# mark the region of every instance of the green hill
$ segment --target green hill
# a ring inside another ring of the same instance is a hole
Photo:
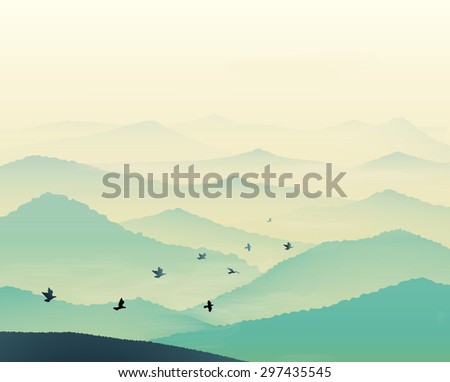
[[[10,287],[1,287],[0,292],[0,304],[3,308],[0,323],[0,331],[29,332],[74,332],[128,339],[148,340],[154,338],[184,332],[195,331],[207,328],[209,325],[180,313],[142,299],[126,300],[126,309],[118,312],[111,309],[118,304],[119,295],[116,302],[98,305],[76,305],[65,302],[58,299],[59,292],[55,291],[56,298],[50,303],[45,303],[43,295],[35,295],[29,292]]]
[[[228,362],[236,360],[207,353],[158,344],[150,342],[124,340],[73,333],[8,333],[0,332],[0,362],[7,362]]]
[[[89,304],[116,301],[118,296],[129,299],[140,297],[174,309],[180,309],[202,303],[208,299],[247,283],[260,275],[259,271],[234,255],[227,255],[214,251],[209,251],[208,261],[199,262],[196,258],[199,250],[180,246],[168,245],[126,230],[83,204],[59,195],[45,194],[20,207],[17,211],[0,218],[0,285],[10,285],[38,293],[50,285],[61,299],[75,303]],[[154,278],[152,270],[162,267],[167,275],[159,279]],[[240,274],[233,277],[227,274],[227,266],[239,270]]]
[[[196,248],[203,247],[214,249],[226,253],[233,253],[244,259],[250,264],[258,266],[261,270],[266,270],[277,263],[285,259],[288,254],[283,249],[283,240],[244,231],[233,227],[227,227],[181,209],[166,210],[158,215],[131,220],[121,225],[135,232],[142,232],[146,235],[171,244],[183,245]],[[296,253],[301,252],[311,247],[311,245],[295,242]],[[252,247],[251,252],[247,252],[244,248],[247,243],[251,243]]]
[[[269,319],[245,322],[200,332],[177,335],[159,340],[164,343],[207,351],[251,361],[438,361],[450,362],[450,286],[437,284],[425,279],[416,279],[399,284],[359,298],[341,302],[331,307],[282,315]]]
[[[450,237],[446,229],[450,224],[450,207],[430,204],[413,197],[402,194],[392,190],[385,190],[360,201],[353,202],[343,206],[314,207],[310,206],[300,208],[283,215],[286,225],[294,227],[308,237],[317,242],[328,240],[356,239],[373,235],[379,232],[398,229],[402,229],[419,234],[450,247]]]
[[[207,316],[208,322],[216,324],[226,324],[251,319],[257,319],[290,312],[333,305],[341,300],[355,297],[410,279],[424,277],[436,282],[450,283],[450,249],[439,244],[404,231],[390,231],[371,238],[353,241],[329,242],[324,243],[277,265],[250,283],[215,299],[216,314]],[[188,313],[198,318],[198,309],[191,309]]]

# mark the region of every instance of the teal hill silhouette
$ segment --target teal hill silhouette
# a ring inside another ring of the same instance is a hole
[[[416,171],[419,169],[437,170],[444,169],[450,170],[450,163],[441,163],[420,158],[401,152],[394,152],[387,155],[370,161],[358,166],[359,169],[372,170],[407,170]]]
[[[138,199],[134,192],[131,199],[105,199],[101,197],[102,193],[107,190],[103,184],[102,180],[107,171],[103,169],[73,161],[36,155],[32,155],[0,166],[0,177],[2,181],[2,199],[0,203],[0,214],[6,214],[38,195],[46,193],[61,194],[81,201],[110,216],[119,216],[118,220],[135,216],[137,211],[144,211],[155,207],[146,199]],[[162,182],[158,179],[154,179],[154,190],[162,190]],[[159,200],[159,206],[169,206],[174,199]],[[123,164],[118,172],[123,171]]]
[[[198,160],[182,161],[157,161],[140,163],[134,164],[142,171],[152,169],[152,171],[158,173],[171,171],[175,165],[179,164],[181,168],[186,168],[190,165],[195,165],[195,170],[203,174],[210,172],[216,172],[225,176],[235,172],[242,174],[249,172],[262,173],[265,166],[270,165],[271,172],[292,172],[294,177],[300,177],[309,172],[323,172],[325,168],[325,163],[320,161],[313,161],[309,160],[292,158],[277,154],[260,148],[257,148],[252,150],[240,152],[234,155],[216,157],[206,160],[202,159]],[[263,183],[260,177],[259,182]]]
[[[102,178],[106,172],[97,168],[72,161],[62,160],[61,159],[32,155],[0,166],[0,179],[2,179],[2,199],[0,205],[0,214],[6,214],[37,195],[49,192],[64,194],[83,200],[96,200],[102,192]]]
[[[125,340],[74,333],[10,333],[0,332],[0,341],[2,345],[0,349],[0,362],[7,362],[229,362],[238,360],[204,352],[191,350],[149,342]]]
[[[279,314],[333,305],[342,300],[356,297],[405,280],[424,277],[436,282],[450,283],[450,249],[434,242],[402,230],[381,233],[374,237],[351,241],[325,242],[297,256],[281,262],[250,283],[214,299],[216,314],[205,317],[209,322],[215,324],[226,324],[246,320],[270,317]],[[187,313],[197,317],[199,308],[188,309]]]
[[[2,270],[2,283],[38,293],[51,284],[59,298],[70,302],[87,304],[114,301],[119,297],[129,299],[140,297],[171,308],[180,309],[202,303],[206,297],[211,298],[249,282],[260,275],[259,271],[234,255],[225,255],[216,251],[209,251],[208,261],[200,263],[196,260],[198,252],[204,250],[165,244],[139,234],[134,234],[83,204],[60,195],[44,194],[19,208],[5,217],[0,217],[0,266]],[[152,271],[160,265],[168,275],[160,279],[154,279]],[[226,271],[227,267],[239,269],[241,273],[239,278],[228,278]]]
[[[30,292],[10,287],[0,287],[0,303],[3,307],[0,323],[0,332],[74,332],[112,337],[125,339],[146,340],[172,334],[207,329],[209,325],[178,312],[139,298],[125,301],[127,307],[126,311],[116,313],[113,309],[117,302],[93,305],[77,305],[68,303],[64,301],[60,301],[58,297],[49,304],[43,303],[43,295],[35,295]],[[64,290],[55,291],[55,293],[64,295]]]
[[[166,210],[159,214],[129,221],[122,223],[124,227],[132,231],[142,233],[167,243],[183,245],[196,248],[203,247],[214,249],[226,253],[233,253],[244,259],[250,264],[258,266],[261,270],[266,270],[277,263],[285,259],[286,255],[282,249],[283,240],[245,231],[237,228],[224,226],[209,219],[198,216],[182,209],[178,208],[171,210]],[[312,245],[295,242],[297,253],[312,247]],[[250,254],[243,248],[247,243],[251,243],[253,249]]]
[[[249,361],[322,361],[326,362],[337,361],[450,361],[450,349],[448,345],[450,338],[450,286],[434,283],[425,279],[415,279],[366,295],[325,308],[280,315],[272,318],[245,322],[194,333],[181,334],[157,340],[164,343],[212,352]]]
[[[402,229],[419,234],[448,246],[450,246],[450,238],[447,227],[450,223],[450,207],[432,204],[424,202],[419,199],[391,190],[385,190],[360,201],[352,202],[342,206],[316,207],[312,206],[302,207],[283,215],[286,220],[286,224],[295,227],[304,234],[316,242],[327,240],[338,240],[346,238],[354,239],[375,234],[382,231]]]

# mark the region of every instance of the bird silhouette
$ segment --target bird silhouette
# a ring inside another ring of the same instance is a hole
[[[42,292],[42,294],[47,298],[43,301],[48,302],[49,302],[55,298],[57,297],[53,295],[53,292],[49,287],[47,292]]]
[[[158,278],[159,278],[163,276],[164,275],[166,275],[166,273],[164,273],[162,268],[160,267],[159,266],[157,270],[152,270],[152,272],[156,275],[153,277]]]
[[[270,216],[269,219],[268,218],[267,223],[271,223],[272,222],[272,218]]]
[[[202,253],[199,253],[197,258],[198,260],[202,260],[206,259],[207,254],[206,253],[200,254]]]
[[[251,247],[250,243],[246,243],[248,244],[244,247],[249,253],[251,249]]]
[[[226,268],[228,269],[228,274],[239,274],[239,272],[234,270],[235,269],[230,268]]]
[[[117,311],[121,309],[125,309],[126,307],[124,305],[124,300],[121,298],[119,301],[118,305],[117,307],[113,307],[113,309]]]
[[[282,245],[285,247],[285,250],[289,250],[294,247],[292,245],[290,242],[288,242],[285,244]]]
[[[212,308],[214,305],[209,299],[206,306],[205,304],[204,307],[206,310],[207,308],[210,313],[212,310]]]

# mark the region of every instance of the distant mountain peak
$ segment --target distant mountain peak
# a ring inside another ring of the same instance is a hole
[[[389,154],[384,157],[384,158],[403,159],[421,159],[419,158],[406,153],[398,151],[396,151]]]
[[[373,239],[384,239],[382,240],[389,239],[389,240],[393,239],[397,240],[400,239],[404,240],[413,238],[414,239],[420,239],[425,241],[432,242],[432,240],[427,239],[421,236],[408,231],[403,229],[395,229],[393,230],[385,231],[373,237]]]
[[[385,205],[389,205],[393,206],[394,204],[398,206],[405,203],[428,204],[413,197],[398,192],[392,189],[385,189],[385,190],[373,194],[367,198],[353,203],[356,205],[370,205],[382,203],[380,204]]]
[[[345,125],[351,127],[364,127],[371,126],[365,122],[362,121],[357,119],[353,119],[351,120],[350,120],[341,124],[341,125]]]
[[[158,214],[158,215],[167,214],[181,216],[198,216],[182,208],[178,207],[177,208],[169,209],[163,211]]]
[[[88,215],[101,219],[103,221],[108,221],[107,217],[98,213],[85,204],[61,194],[55,194],[50,192],[46,192],[38,197],[34,198],[27,203],[23,204],[16,210],[11,212],[8,216],[11,217],[20,217],[29,220],[48,218],[51,216],[56,216],[63,217],[65,221],[76,217],[77,219],[85,217]]]
[[[30,164],[41,164],[58,163],[62,164],[62,163],[74,165],[74,164],[82,166],[86,166],[81,164],[74,161],[56,158],[57,157],[52,157],[40,155],[30,155],[21,159],[15,160],[4,165]]]
[[[393,166],[412,167],[432,165],[438,165],[436,166],[445,165],[442,163],[436,162],[414,156],[400,151],[396,151],[386,155],[367,162],[359,166],[362,167],[371,167],[390,168]]]
[[[308,161],[304,160],[285,157],[260,148],[256,148],[256,149],[238,154],[232,157],[229,157],[230,160],[232,158],[241,160],[246,159],[272,160],[294,161],[303,162],[308,162],[313,163],[313,161]]]
[[[400,117],[397,117],[393,118],[387,122],[381,124],[380,127],[387,127],[393,129],[399,129],[408,131],[409,130],[416,130],[418,131],[417,127],[408,120],[406,118]]]
[[[264,157],[278,157],[278,156],[268,151],[264,150],[260,148],[256,148],[256,149],[240,154],[242,156]]]
[[[415,127],[410,121],[403,117],[394,117],[387,123],[394,123],[399,125],[406,126]]]
[[[400,193],[392,189],[386,189],[384,190],[376,193],[369,197],[369,199],[373,197],[395,197],[407,197],[407,195]]]
[[[44,193],[37,198],[32,199],[34,200],[49,201],[61,201],[68,202],[72,201],[66,196],[61,194],[56,194],[49,192],[45,192],[47,193]]]
[[[202,120],[206,122],[208,121],[211,122],[226,124],[235,124],[235,122],[228,118],[218,114],[214,113],[213,113],[209,115],[208,116],[201,119]]]

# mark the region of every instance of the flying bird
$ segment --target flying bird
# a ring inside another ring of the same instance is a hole
[[[125,309],[126,307],[124,305],[124,300],[121,298],[119,301],[118,305],[117,307],[113,307],[113,309],[117,311],[121,309]]]
[[[210,313],[212,310],[213,305],[214,306],[210,300],[208,300],[207,305],[204,305],[205,310],[207,308]]]
[[[156,275],[153,277],[158,278],[159,278],[163,276],[164,275],[166,275],[166,273],[164,273],[162,268],[160,267],[159,266],[157,270],[152,270],[152,272]]]
[[[55,298],[57,297],[53,295],[53,292],[49,287],[47,292],[42,292],[42,294],[47,298],[43,301],[48,302],[49,302]]]
[[[271,223],[272,222],[272,218],[270,216],[269,219],[268,218],[267,223]]]
[[[207,254],[206,253],[200,254],[202,253],[199,253],[197,258],[198,260],[202,260],[206,259]]]
[[[236,274],[234,273],[239,274],[239,272],[234,270],[235,269],[230,268],[226,268],[228,269],[228,274]]]
[[[248,244],[244,247],[249,253],[251,249],[251,247],[250,243],[246,243]]]
[[[285,247],[285,250],[289,250],[294,247],[292,245],[290,242],[288,242],[285,244],[282,245]]]

